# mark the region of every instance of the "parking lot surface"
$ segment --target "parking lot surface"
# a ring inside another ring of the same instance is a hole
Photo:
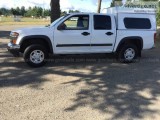
[[[153,120],[160,120],[160,42],[157,40],[155,49],[143,51],[141,60],[135,63],[127,64],[118,63],[112,55],[101,54],[85,55],[81,55],[55,56],[46,66],[39,68],[31,68],[25,64],[22,58],[15,58],[6,50],[6,45],[9,41],[8,37],[9,31],[16,28],[25,27],[23,26],[1,26],[0,31],[0,120],[103,120],[114,119],[130,120],[134,119]]]

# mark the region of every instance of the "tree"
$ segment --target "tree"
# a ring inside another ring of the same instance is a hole
[[[25,8],[26,7],[22,6],[20,11],[22,16],[24,16],[26,12]]]
[[[110,7],[121,6],[122,6],[123,2],[122,4],[122,0],[112,0]],[[130,0],[126,0],[128,1]]]
[[[61,16],[65,16],[67,13],[68,12],[65,11],[61,12]]]
[[[11,11],[8,9],[4,8],[0,8],[0,15],[4,15],[7,16],[11,14]]]
[[[16,15],[20,15],[20,8],[18,6],[16,9]]]
[[[30,16],[34,16],[34,17],[38,18],[42,16],[43,10],[41,7],[36,7],[36,5],[33,9],[29,10],[29,12]]]
[[[51,23],[60,17],[60,0],[51,0],[50,4],[51,8]]]
[[[44,11],[43,15],[46,16],[50,16],[51,14],[50,15],[51,11],[49,10],[44,9]]]
[[[101,9],[101,4],[102,0],[98,0],[98,6],[97,13],[100,13]]]
[[[36,13],[36,17],[38,17],[42,16],[43,12],[43,9],[41,7],[37,7]]]
[[[69,10],[69,13],[80,13],[80,11],[78,10]]]
[[[21,11],[19,7],[15,8],[17,9],[11,8],[11,13],[14,15],[21,15]]]
[[[17,13],[16,9],[12,8],[11,7],[11,12],[13,15],[17,15]]]

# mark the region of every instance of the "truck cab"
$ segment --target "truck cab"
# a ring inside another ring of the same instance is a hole
[[[116,29],[115,20],[113,15],[97,14],[89,14],[82,13],[78,14],[75,14],[69,15],[64,19],[60,22],[62,23],[56,25],[54,29],[54,48],[55,54],[64,54],[91,53],[108,53],[113,51],[113,47],[115,42],[116,33]]]

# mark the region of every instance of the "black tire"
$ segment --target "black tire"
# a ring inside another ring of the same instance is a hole
[[[26,48],[23,55],[25,61],[29,66],[34,67],[40,67],[44,65],[47,61],[48,55],[46,48],[41,45],[40,45],[34,44],[36,45],[31,45]],[[42,56],[42,60],[39,59],[39,61],[37,63],[33,62],[35,60],[36,61],[35,59],[30,57],[31,56],[33,56],[35,54],[32,52],[37,51],[38,54],[38,52],[43,54],[40,56]]]
[[[118,54],[117,58],[118,56],[118,61],[125,63],[128,63],[135,62],[138,56],[138,49],[136,45],[132,44],[127,44],[123,46],[122,46],[119,51]],[[128,58],[124,56],[128,56],[126,54],[128,49],[129,50],[130,50],[133,56],[131,57],[129,54],[130,58],[129,56]]]

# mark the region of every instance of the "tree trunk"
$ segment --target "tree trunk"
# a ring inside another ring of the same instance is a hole
[[[102,0],[98,0],[98,6],[97,13],[100,13],[101,11],[101,4]]]
[[[50,4],[51,8],[51,24],[53,22],[60,17],[60,0],[51,0]]]

